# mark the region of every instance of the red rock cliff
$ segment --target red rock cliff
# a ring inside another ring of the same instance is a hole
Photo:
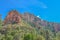
[[[15,10],[11,11],[10,11],[4,21],[4,24],[9,24],[12,23],[10,24],[19,23],[21,20],[21,15]]]

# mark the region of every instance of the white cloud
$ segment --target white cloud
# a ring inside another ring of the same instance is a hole
[[[36,16],[39,18],[40,18],[40,16]]]
[[[46,4],[42,2],[40,2],[41,7],[44,8],[48,8]]]
[[[38,9],[38,7],[43,8],[48,8],[46,4],[44,2],[36,0],[17,0],[19,1],[15,0],[15,2],[11,0],[12,4],[13,4],[17,7],[27,8],[33,6],[37,7]],[[19,7],[19,5],[20,5],[20,6]]]
[[[41,19],[42,22],[44,20],[38,15],[37,17]]]
[[[41,18],[39,15],[36,17]]]
[[[45,9],[48,8],[46,4],[42,1],[35,0],[33,1],[30,0],[29,3],[30,1],[32,5],[36,7],[45,8]]]

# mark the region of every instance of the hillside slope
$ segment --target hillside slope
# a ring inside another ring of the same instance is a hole
[[[37,17],[32,14],[27,13],[21,14],[17,11],[15,10],[11,11],[10,11],[3,22],[4,23],[0,22],[1,26],[0,24],[0,40],[60,40],[59,36],[60,38],[60,24],[56,23],[46,22],[48,21],[42,20],[41,19]]]

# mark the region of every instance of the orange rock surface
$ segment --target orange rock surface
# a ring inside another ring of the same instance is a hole
[[[19,23],[21,20],[21,15],[15,10],[11,11],[10,11],[4,21],[4,24],[9,24],[12,23],[10,24]]]

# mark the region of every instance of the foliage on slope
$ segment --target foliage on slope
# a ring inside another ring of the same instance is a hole
[[[2,26],[2,21],[1,23],[2,20],[0,18],[0,40],[60,40],[60,32],[53,32],[48,28],[50,27],[46,27],[40,26],[42,28],[38,29],[36,27],[32,27],[32,24],[29,23],[24,21],[25,20],[20,20],[22,21],[18,24],[8,24],[4,26]],[[33,25],[34,25],[34,24],[33,23]]]
[[[0,37],[1,35],[0,40],[36,40],[43,39],[45,37],[39,38],[41,36],[37,35],[35,28],[32,27],[28,24],[22,21],[21,22],[20,26],[19,24],[15,24],[11,25],[13,24],[8,24],[6,28],[4,30],[4,26],[1,30],[0,28]],[[22,24],[24,25],[21,25]],[[2,26],[1,25],[1,27],[2,27]]]

